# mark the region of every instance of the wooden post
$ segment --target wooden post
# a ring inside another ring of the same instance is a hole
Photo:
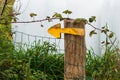
[[[64,80],[85,80],[85,61],[86,51],[85,40],[85,36],[79,36],[75,35],[65,34],[64,42],[65,46],[64,44],[65,48],[65,52],[64,65]],[[69,20],[64,20],[64,27],[66,28],[70,27],[73,28],[71,27],[78,28],[84,28],[85,24],[85,23],[81,21]]]

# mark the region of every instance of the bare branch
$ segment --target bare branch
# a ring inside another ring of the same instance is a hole
[[[8,24],[13,23],[33,23],[45,21],[58,19],[60,18],[50,18],[48,19],[44,18],[46,19],[36,20],[28,21],[24,21],[12,22],[7,22]],[[6,24],[4,22],[2,23],[1,21],[0,24]]]
[[[86,23],[89,25],[95,29],[98,30],[102,31],[101,30],[101,29],[96,27],[89,23]]]

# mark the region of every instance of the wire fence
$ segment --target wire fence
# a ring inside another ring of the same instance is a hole
[[[27,48],[33,46],[35,46],[35,42],[36,42],[40,41],[41,43],[45,42],[49,42],[51,44],[55,44],[55,45],[57,49],[57,51],[61,53],[61,52],[64,53],[64,38],[58,39],[50,37],[46,37],[42,36],[32,35],[22,32],[18,31],[14,31],[14,36],[13,34],[14,40],[13,41],[15,45],[16,46],[20,44],[25,45],[26,45]],[[24,45],[24,47],[25,47],[25,46]]]
[[[30,65],[33,65],[30,68],[33,70],[37,70],[34,72],[38,74],[34,75],[35,78],[36,76],[36,80],[63,80],[64,76],[64,54],[63,56],[64,50],[64,38],[58,39],[50,37],[46,37],[42,36],[32,35],[17,31],[14,31],[13,38],[13,42],[16,49],[18,49],[22,47],[22,48],[26,50],[25,54],[31,54],[33,55],[29,56],[30,60]],[[26,80],[25,77],[24,80]],[[30,80],[32,80],[31,78]],[[38,71],[40,72],[37,72]]]

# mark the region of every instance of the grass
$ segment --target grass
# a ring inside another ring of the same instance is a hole
[[[115,48],[112,49],[108,47],[107,48],[105,52],[102,56],[99,56],[95,55],[93,50],[88,50],[86,58],[86,76],[88,80],[119,80],[120,78],[120,60],[119,62],[120,58],[120,55],[116,50]]]
[[[35,46],[33,48],[33,46],[29,48],[26,50],[23,48],[22,47],[15,49],[12,50],[12,54],[10,51],[10,53],[8,52],[4,53],[4,56],[1,52],[0,55],[1,53],[0,60],[1,60],[0,63],[0,79],[3,80],[59,80],[63,79],[64,65],[63,67],[64,63],[63,54],[54,54],[58,52],[57,51],[56,48],[54,44],[50,44],[49,42],[45,42],[43,43],[37,42]],[[7,54],[7,58],[6,56]]]

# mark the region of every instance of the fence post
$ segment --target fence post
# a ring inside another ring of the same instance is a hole
[[[64,80],[85,80],[85,61],[86,51],[85,40],[85,36],[79,36],[75,35],[65,34],[64,37],[65,35],[64,40],[65,53],[64,62]],[[65,19],[64,22],[64,27],[67,28],[69,27],[73,28],[71,27],[76,28],[85,28],[85,23],[81,21],[76,21],[71,19],[69,20]]]

